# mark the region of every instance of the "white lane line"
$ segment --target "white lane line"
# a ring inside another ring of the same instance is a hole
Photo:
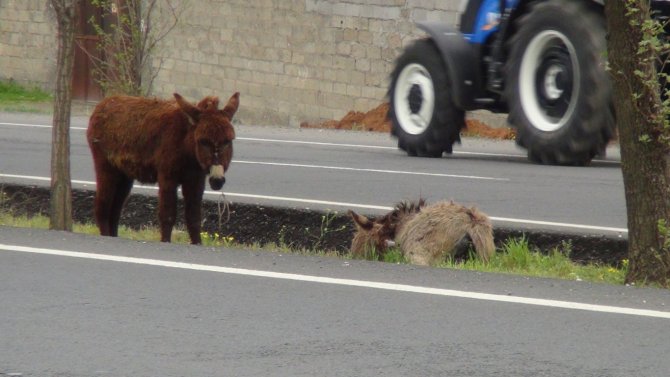
[[[0,126],[14,126],[30,128],[46,128],[50,129],[53,127],[50,125],[32,124],[18,123],[4,122],[0,122]],[[84,131],[88,128],[84,127],[80,127],[70,126],[70,130]]]
[[[233,162],[241,164],[249,164],[273,166],[292,167],[308,168],[332,170],[354,171],[363,172],[370,172],[392,174],[413,175],[437,177],[462,178],[480,180],[509,181],[511,180],[507,178],[501,178],[478,176],[435,173],[422,172],[402,171],[378,169],[342,167],[336,166],[313,165],[301,164],[283,163],[263,162],[249,161],[233,160]]]
[[[0,177],[19,179],[31,180],[40,181],[51,182],[51,177],[29,176],[23,175],[5,174],[0,174]],[[71,180],[72,183],[80,184],[85,185],[95,185],[96,183],[97,182],[78,180]]]
[[[388,150],[398,150],[398,147],[368,145],[362,144],[336,143],[323,142],[277,139],[264,138],[242,137],[237,137],[236,140],[270,143],[277,143],[310,145],[321,146],[345,148],[373,149]],[[453,154],[495,157],[518,158],[525,158],[525,156],[518,154],[507,154],[499,153],[477,152],[454,151]],[[38,128],[51,128],[51,125],[28,124],[22,123],[18,123],[0,122],[0,125],[9,126],[14,126]],[[70,130],[85,131],[87,127],[75,127],[71,126]]]
[[[473,292],[410,285],[337,278],[256,270],[161,260],[79,252],[73,251],[0,244],[0,250],[11,252],[20,252],[77,258],[173,268],[181,269],[277,279],[376,289],[451,297],[529,305],[596,312],[649,317],[670,319],[670,312],[593,304],[545,299]]]
[[[203,193],[213,196],[221,196],[222,194],[226,196],[280,202],[331,206],[335,207],[368,209],[390,211],[394,207],[358,203],[342,202],[290,197],[249,194],[242,193],[211,191],[207,190]],[[611,227],[577,224],[512,218],[489,216],[492,221],[533,225],[572,229],[611,232],[619,234],[627,234],[628,230],[624,228]],[[46,177],[6,174],[0,174],[0,177],[19,179],[42,181],[50,182],[50,178]],[[138,184],[135,184],[133,188],[156,191],[158,187]],[[96,183],[91,181],[72,180],[72,183],[88,186],[95,186]]]
[[[478,176],[420,172],[401,171],[378,169],[372,169],[315,165],[281,163],[233,160],[235,163],[246,164],[251,164],[271,166],[293,167],[349,171],[371,172],[393,174],[413,175],[439,177],[458,178],[480,180],[511,181],[507,178],[501,178]],[[283,140],[248,138],[238,137],[237,140],[248,140],[274,142],[280,142],[324,145],[349,147],[372,148],[382,148],[397,149],[397,148],[347,144],[289,141]],[[50,128],[52,126],[42,125],[36,125],[0,122],[0,125],[15,125],[27,127]],[[71,127],[71,129],[82,130],[87,130],[84,128]],[[468,152],[463,152],[466,154],[476,154],[485,155],[480,153]]]
[[[519,223],[536,225],[543,226],[548,226],[562,228],[575,228],[583,230],[605,231],[609,232],[620,233],[628,233],[628,228],[623,228],[599,226],[566,223],[556,222],[542,221],[523,219],[519,219],[500,217],[496,217],[490,216],[491,220],[495,221],[513,223]]]
[[[237,140],[246,141],[250,141],[270,143],[277,143],[298,144],[322,146],[345,148],[373,149],[390,150],[398,150],[398,147],[380,146],[360,144],[337,143],[291,140],[244,137],[237,137]],[[453,155],[465,155],[491,157],[510,158],[526,159],[525,155],[518,154],[482,152],[454,151]],[[41,128],[51,128],[51,125],[44,125],[20,123],[0,122],[0,125]],[[594,162],[613,164],[620,164],[620,161],[611,160],[593,159]],[[70,130],[85,131],[87,127],[72,127],[71,125]]]
[[[321,142],[307,141],[291,140],[275,139],[261,138],[241,137],[237,137],[236,140],[253,141],[259,142],[276,143],[299,144],[312,145],[325,146],[344,147],[359,148],[376,149],[397,150],[397,147],[381,146],[369,145],[357,144],[337,143]]]
[[[223,193],[227,196],[274,201],[308,204],[315,204],[351,208],[370,209],[390,211],[394,208],[390,206],[371,205],[346,202],[324,201],[320,200],[275,196],[260,195],[236,193]],[[627,229],[623,228],[600,226],[555,222],[535,220],[489,216],[492,221],[554,227],[557,228],[568,228],[584,230],[600,231],[611,232],[619,234],[629,233]],[[223,195],[221,192],[205,190],[205,194],[217,196]],[[146,189],[157,189],[156,187],[148,186],[135,186]]]
[[[297,198],[277,196],[260,195],[237,193],[222,193],[226,196],[254,199],[265,200],[279,202],[296,203],[316,205],[321,205],[338,207],[366,209],[383,210],[392,210],[392,207],[384,206],[355,203],[330,201],[311,199]],[[212,191],[205,191],[205,194],[216,196],[221,196],[222,192]],[[144,186],[143,188],[152,188]]]

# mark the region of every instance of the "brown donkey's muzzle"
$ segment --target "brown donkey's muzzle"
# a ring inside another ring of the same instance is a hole
[[[224,175],[225,171],[222,165],[212,165],[210,168],[209,178],[209,182],[210,186],[213,190],[220,190],[224,185],[226,180]]]

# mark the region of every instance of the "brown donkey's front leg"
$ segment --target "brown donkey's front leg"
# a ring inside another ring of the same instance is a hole
[[[171,233],[176,221],[177,193],[177,185],[172,183],[159,184],[159,208],[158,212],[161,236],[161,242],[171,242]]]
[[[182,192],[184,199],[184,206],[185,222],[192,244],[201,244],[201,211],[202,201],[205,184],[205,179],[204,175],[200,179],[190,182],[182,184]]]

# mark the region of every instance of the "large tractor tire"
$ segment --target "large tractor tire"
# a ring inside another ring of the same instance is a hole
[[[453,143],[460,142],[460,130],[465,127],[465,112],[455,107],[450,96],[450,82],[443,59],[433,41],[429,39],[416,40],[397,60],[391,76],[391,84],[388,95],[390,103],[388,116],[392,123],[391,134],[398,138],[398,147],[411,156],[430,157],[441,157],[443,152],[451,153]]]
[[[537,163],[565,165],[587,165],[599,153],[603,152],[608,142],[614,135],[615,121],[611,98],[611,83],[605,69],[606,27],[601,8],[589,1],[577,0],[547,0],[530,3],[526,13],[514,23],[515,32],[508,42],[509,55],[506,70],[507,81],[505,94],[509,107],[509,123],[517,129],[517,143],[527,149],[529,159]]]

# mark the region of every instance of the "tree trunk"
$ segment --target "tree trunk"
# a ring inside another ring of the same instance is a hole
[[[656,53],[646,48],[640,53],[640,42],[650,38],[640,25],[650,18],[649,0],[639,0],[629,1],[611,0],[605,2],[608,33],[608,58],[612,74],[615,106],[620,140],[629,234],[629,269],[626,278],[627,283],[640,282],[652,283],[667,287],[670,283],[670,234],[661,224],[670,225],[670,157],[667,139],[662,139],[669,134],[662,124],[665,118],[662,110],[661,89],[658,78]],[[637,8],[639,12],[629,12],[629,7]]]
[[[70,167],[70,137],[69,133],[71,112],[72,90],[71,84],[74,59],[74,37],[78,0],[50,0],[55,11],[58,27],[58,48],[52,136],[50,224],[50,229],[72,231],[72,201]]]

